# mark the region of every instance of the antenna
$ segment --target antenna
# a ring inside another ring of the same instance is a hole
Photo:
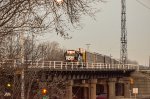
[[[122,9],[121,12],[121,44],[120,57],[121,64],[127,64],[127,36],[126,23],[126,0],[121,0]]]
[[[86,44],[87,48],[87,50],[88,52],[91,44]]]

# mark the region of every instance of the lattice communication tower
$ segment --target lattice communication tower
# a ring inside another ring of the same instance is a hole
[[[121,0],[121,4],[122,8],[121,13],[121,44],[120,57],[121,64],[127,64],[127,54],[128,56],[127,51],[127,36],[126,23],[126,0]]]

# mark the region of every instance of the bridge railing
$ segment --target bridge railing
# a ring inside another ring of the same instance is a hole
[[[150,67],[144,66],[139,66],[139,70],[149,70],[150,68]]]
[[[22,63],[18,60],[4,60],[6,61],[1,61],[0,63],[0,67],[18,68],[22,68],[23,66],[27,68],[42,68],[57,69],[79,69],[77,70],[86,69],[137,69],[138,67],[137,65],[129,64],[124,65],[120,64],[113,64],[97,63],[91,63],[85,62],[87,63],[81,62],[71,62],[55,61],[42,61],[34,60],[36,61],[29,60],[25,60],[24,63]]]
[[[38,61],[34,62],[29,62],[27,63],[31,63],[27,65],[29,69],[30,68],[42,68],[57,69],[137,69],[137,65],[129,64],[124,65],[120,64],[112,64],[96,63],[91,63],[75,62],[71,62],[55,61],[46,61],[40,62],[42,61]]]
[[[139,67],[137,65],[131,64],[124,64],[126,65],[118,64],[111,64],[97,63],[92,63],[92,66],[96,68],[110,69],[137,69]]]

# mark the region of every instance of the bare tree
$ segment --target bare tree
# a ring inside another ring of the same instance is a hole
[[[43,53],[44,59],[44,60],[51,61],[63,61],[64,59],[64,49],[60,48],[59,43],[58,43],[54,41],[55,42],[50,42],[42,43],[40,46],[44,47],[43,48],[41,52]]]
[[[6,38],[2,40],[4,41],[0,43],[1,48],[0,57],[1,60],[14,59],[14,60],[16,59],[20,59],[20,55],[21,49],[19,42],[20,37],[19,36],[21,35],[17,34],[13,34],[15,35],[8,35],[5,37]],[[24,40],[24,48],[25,56],[24,56],[27,60],[27,58],[30,59],[32,58],[32,53],[33,51],[36,47],[34,41],[32,41],[32,40],[28,35]],[[39,55],[34,55],[37,56]]]
[[[25,39],[24,37],[24,59],[27,60],[40,60],[45,59],[43,60],[51,61],[55,60],[56,61],[61,60],[61,62],[64,58],[64,49],[60,48],[59,43],[55,42],[48,42],[40,43],[36,43],[35,38],[34,40],[32,36],[28,36],[28,34]],[[17,36],[16,34],[12,36],[7,36],[0,44],[1,48],[0,57],[1,62],[3,60],[11,59],[15,60],[16,59],[20,59],[20,57],[21,47],[19,43],[19,38],[20,40],[19,33]]]
[[[62,36],[67,37],[68,35],[65,31],[67,26],[71,23],[73,26],[77,26],[81,17],[82,14],[93,16],[94,12],[94,9],[92,9],[91,4],[97,3],[98,2],[103,0],[62,0],[62,2],[58,2],[57,0],[1,0],[0,3],[0,37],[11,34],[12,32],[17,30],[21,31],[26,30],[28,31],[29,29],[34,28],[35,31],[44,30],[49,29],[47,30],[52,31],[54,30],[59,34]]]
[[[27,76],[26,79],[26,84],[27,88],[26,86],[27,96],[26,94],[27,98],[25,99],[41,99],[43,97],[42,90],[42,89],[46,89],[47,91],[46,97],[47,95],[49,98],[50,99],[63,99],[64,96],[66,92],[66,87],[68,82],[67,80],[62,78],[63,77],[58,77],[54,74],[48,75],[47,74],[48,78],[47,79],[45,73],[42,74],[40,79],[38,76],[39,76],[38,73],[40,72],[35,71],[37,72],[33,71],[35,72],[31,71],[33,72],[28,72],[28,75],[25,76]],[[31,75],[32,73],[32,77]],[[53,77],[51,76],[53,75]]]
[[[64,0],[61,2],[56,1],[58,0],[0,0],[0,44],[2,45],[0,49],[0,60],[7,59],[15,59],[20,58],[20,52],[21,48],[18,43],[18,39],[19,35],[18,33],[25,33],[29,32],[33,33],[42,33],[38,31],[42,31],[49,30],[47,31],[52,32],[54,31],[65,38],[69,37],[67,32],[66,31],[70,29],[70,25],[71,26],[75,27],[79,25],[80,19],[83,14],[93,16],[94,12],[95,13],[91,6],[91,4],[97,3],[98,2],[103,0]],[[41,44],[39,45],[34,44],[32,40],[29,38],[27,38],[24,43],[25,49],[25,56],[24,56],[26,60],[29,59],[34,60],[42,58],[46,60],[61,60],[63,57],[63,50],[60,49],[57,43],[53,43],[52,48],[49,43],[46,46]],[[13,83],[15,87],[13,88],[14,92],[17,88],[18,91],[14,93],[16,99],[19,99],[20,95],[19,92],[21,84],[19,74],[16,75],[16,71],[14,70],[15,72],[10,72],[14,79],[14,83]],[[27,84],[26,82],[27,91],[26,89],[27,94],[27,98],[29,98],[29,94],[31,87],[33,84],[37,74],[37,72],[31,72],[26,75],[27,80],[26,78]],[[12,68],[6,68],[2,70],[7,74],[11,69]],[[2,80],[4,76],[0,76],[0,84],[3,85]],[[46,54],[42,53],[44,48],[46,49]],[[52,85],[57,84],[55,83],[51,83]],[[5,79],[8,80],[7,76]],[[58,78],[57,82],[60,81]],[[7,65],[5,64],[0,64],[3,65]],[[58,92],[62,92],[60,91],[55,91]],[[2,88],[3,89],[1,86],[0,89]],[[60,56],[58,57],[55,56]],[[32,81],[30,82],[27,81]],[[61,95],[63,94],[58,94]]]
[[[17,58],[17,57],[19,53],[18,54],[19,51],[18,50],[19,48],[18,43],[17,39],[18,41],[18,35],[17,34],[13,35],[14,34],[10,35],[6,37],[5,36],[5,40],[4,38],[2,42],[0,42],[1,49],[0,52],[0,60],[7,59],[13,59]]]
[[[24,40],[24,51],[25,55],[24,56],[25,60],[33,60],[29,62],[34,62],[35,60],[39,60],[43,61],[42,59],[46,60],[47,61],[59,60],[63,60],[63,48],[62,50],[57,42],[45,43],[43,43],[39,44],[35,43],[34,39],[31,38],[33,37],[27,36]],[[15,70],[8,66],[13,65],[8,63],[10,62],[8,61],[5,62],[7,63],[1,65],[3,68],[1,72],[1,73],[5,72],[4,73],[2,76],[0,73],[0,82],[1,86],[0,88],[3,92],[3,94],[5,93],[6,83],[4,83],[4,79],[9,82],[9,79],[7,75],[11,75],[11,83],[13,84],[12,93],[13,91],[12,97],[16,99],[20,99],[21,83],[20,77],[20,73],[21,73],[19,69]],[[17,36],[7,36],[9,37],[5,38],[6,42],[1,43],[2,45],[5,49],[3,53],[1,53],[1,56],[6,58],[1,58],[1,60],[5,60],[10,59],[17,60],[21,59],[19,57],[21,48],[19,44]],[[31,95],[32,91],[34,87],[33,86],[36,82],[37,84],[42,81],[40,80],[43,78],[40,78],[38,74],[41,72],[39,71],[28,71],[28,69],[26,69],[25,74],[25,89],[26,99],[30,99],[32,96],[37,98],[38,97],[36,96],[41,97],[41,90],[40,88],[36,89],[36,93]],[[57,96],[63,95],[65,91],[64,87],[62,90],[60,86],[65,86],[65,83],[63,79],[59,78],[55,78],[53,82],[53,80],[47,80],[44,82],[49,82],[49,85],[46,87],[50,90],[52,90],[52,86],[56,88],[54,92],[53,93],[52,97]],[[28,61],[25,61],[25,66],[28,67]],[[19,66],[21,65],[18,60],[17,66]],[[56,92],[61,92],[59,93],[54,93]],[[7,73],[8,71],[9,73],[9,74]],[[48,91],[51,92],[53,91]]]

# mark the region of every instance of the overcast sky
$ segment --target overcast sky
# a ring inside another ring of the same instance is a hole
[[[76,30],[68,33],[70,33],[70,34],[73,38],[69,40],[65,40],[62,38],[54,34],[54,33],[44,37],[45,40],[50,41],[56,41],[60,43],[60,46],[64,47],[68,49],[72,49],[83,48],[87,49],[86,43],[87,44],[91,44],[89,49],[91,50],[89,51],[96,52],[101,54],[110,55],[110,53],[113,58],[120,58],[120,47],[121,27],[121,0],[107,0],[107,3],[101,4],[100,3],[99,8],[102,10],[96,14],[96,20],[91,19],[93,18],[88,17],[84,17],[81,22],[82,22],[83,29],[81,30]],[[127,36],[128,42],[128,58],[132,60],[135,60],[139,62],[139,64],[146,65],[148,65],[150,53],[150,0],[137,0],[143,3],[141,4],[136,0],[126,0],[127,14],[127,30],[128,38]],[[145,4],[145,6],[143,5],[142,4]]]

